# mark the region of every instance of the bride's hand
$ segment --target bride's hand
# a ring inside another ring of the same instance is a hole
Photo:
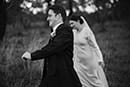
[[[103,69],[105,66],[104,62],[99,62],[99,64]]]

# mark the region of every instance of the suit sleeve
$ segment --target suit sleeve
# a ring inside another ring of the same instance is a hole
[[[32,60],[43,59],[43,58],[47,58],[52,55],[59,52],[64,51],[62,50],[66,49],[66,47],[70,44],[71,44],[73,39],[72,38],[72,32],[70,31],[65,30],[67,29],[63,29],[62,31],[57,34],[53,41],[48,44],[40,50],[34,51],[36,52],[31,53],[31,56]]]

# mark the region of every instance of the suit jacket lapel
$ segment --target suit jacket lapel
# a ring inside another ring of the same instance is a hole
[[[55,32],[56,35],[55,36],[51,36],[50,39],[51,41],[55,38],[57,34],[62,28],[61,27],[65,24],[62,24],[58,26]]]

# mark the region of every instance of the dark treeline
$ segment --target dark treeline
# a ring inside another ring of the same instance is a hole
[[[105,8],[104,10],[100,10],[94,13],[89,15],[91,17],[89,18],[91,23],[92,19],[93,20],[95,21],[96,19],[96,22],[103,24],[105,21],[110,20],[116,20],[129,19],[130,17],[130,13],[128,12],[130,9],[129,3],[128,0],[119,0],[119,2],[115,2],[112,6],[112,8]],[[21,21],[26,18],[26,20],[30,19],[26,17],[23,17],[27,15],[21,16],[22,9],[20,8],[20,4],[24,1],[22,0],[10,0],[10,3],[5,3],[5,0],[1,0],[0,11],[1,14],[0,15],[0,40],[2,40],[5,32],[5,27],[7,23],[13,23],[17,21]],[[73,4],[72,0],[69,0],[69,7],[71,14],[70,12],[70,16],[72,13],[72,9],[71,9]],[[101,5],[106,3],[102,1],[104,0],[100,1],[100,2],[102,2],[97,5]],[[47,4],[48,3],[52,0],[46,0]],[[58,4],[58,0],[54,1],[57,3],[55,4]],[[88,15],[86,12],[86,16],[88,17]]]

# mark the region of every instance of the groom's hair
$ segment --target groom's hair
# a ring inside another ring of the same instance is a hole
[[[54,11],[54,13],[59,14],[61,14],[63,21],[67,20],[66,19],[66,14],[65,9],[61,6],[57,5],[53,5],[49,7],[48,10],[50,10],[50,9]]]
[[[82,23],[83,25],[83,20],[81,19],[81,15],[76,14],[72,14],[69,19],[69,20],[76,21],[76,22],[79,21],[81,25]]]

